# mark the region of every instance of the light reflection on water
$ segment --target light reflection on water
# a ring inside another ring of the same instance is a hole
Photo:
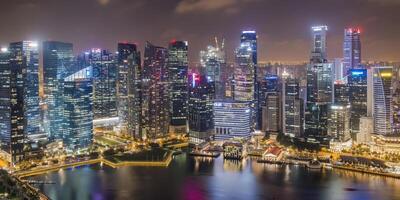
[[[260,164],[251,159],[242,161],[228,160],[223,160],[221,155],[218,159],[191,157],[182,154],[176,157],[168,168],[140,167],[126,167],[115,169],[100,165],[85,166],[69,170],[61,170],[57,172],[52,172],[31,178],[37,180],[55,181],[56,185],[43,185],[39,188],[53,199],[93,199],[97,200],[106,199],[190,199],[196,200],[221,199],[326,199],[340,200],[353,199],[400,199],[400,179],[396,179],[341,170],[310,171],[300,166],[285,166],[265,164]]]

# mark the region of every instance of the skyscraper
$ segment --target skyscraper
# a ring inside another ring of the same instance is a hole
[[[93,133],[93,94],[92,71],[90,66],[70,75],[64,79],[63,96],[63,130],[62,139],[65,147],[71,151],[87,148],[92,143]]]
[[[300,96],[300,88],[298,80],[291,77],[289,77],[284,80],[284,88],[285,86],[284,95],[284,104],[283,108],[284,122],[283,129],[284,127],[283,133],[288,136],[292,137],[296,137],[298,138],[303,136],[304,110],[304,100]]]
[[[142,70],[141,63],[140,54],[138,51],[136,54],[132,54],[127,57],[128,69],[128,77],[127,82],[128,88],[127,115],[128,113],[127,120],[127,126],[128,134],[137,139],[144,139],[144,136],[142,132],[142,107],[143,103],[142,82]]]
[[[361,63],[361,43],[360,36],[361,34],[360,29],[356,28],[346,28],[344,31],[343,55],[343,62],[344,66],[343,75],[344,77],[348,75],[349,74],[349,70],[355,68],[359,68]]]
[[[217,37],[215,46],[213,46],[209,45],[205,51],[200,51],[200,58],[201,66],[206,69],[206,77],[208,81],[215,85],[215,98],[217,99],[221,99],[225,97],[225,82],[226,80],[222,74],[222,72],[226,66],[226,57],[224,44],[224,40],[223,40],[221,45],[218,44]]]
[[[38,43],[33,41],[22,41],[20,42],[10,43],[9,50],[11,54],[10,60],[11,66],[15,71],[14,75],[18,74],[22,75],[22,79],[23,85],[23,95],[22,100],[23,98],[24,103],[20,105],[15,105],[18,107],[23,106],[24,119],[27,126],[24,129],[24,134],[28,137],[32,135],[40,133],[40,120],[39,97],[39,60]],[[21,77],[16,77],[16,79],[20,79]],[[16,87],[19,87],[20,81]]]
[[[143,124],[143,131],[146,136],[152,139],[168,135],[170,121],[169,114],[169,85],[167,62],[167,49],[163,47],[158,47],[146,41],[144,56],[143,79],[143,118],[142,116]]]
[[[25,127],[26,129],[24,114],[24,99],[23,95],[24,93],[23,68],[20,66],[12,67],[10,61],[11,55],[8,48],[1,48],[0,55],[0,82],[1,80],[0,89],[0,134],[1,150],[7,153],[6,160],[16,164],[24,158],[24,153]]]
[[[317,26],[312,28],[312,32],[313,42],[310,63],[307,67],[307,94],[305,118],[305,132],[306,136],[309,141],[317,141],[324,144],[328,143],[327,135],[328,133],[328,122],[329,112],[332,101],[333,71],[331,63],[327,63],[326,56],[327,58],[326,49],[326,38],[327,26]]]
[[[140,53],[137,49],[136,44],[124,43],[118,43],[118,58],[117,60],[118,64],[117,83],[117,105],[118,115],[120,123],[121,132],[125,134],[129,132],[128,127],[128,123],[129,109],[128,105],[129,101],[129,87],[130,89],[129,83],[135,83],[134,77],[129,76],[129,71],[135,71],[135,69],[130,69],[130,67],[134,67],[139,64],[140,66]],[[134,62],[129,64],[128,61]],[[128,58],[133,57],[130,59]],[[139,78],[141,77],[136,77]]]
[[[170,94],[170,118],[171,122],[169,131],[174,134],[186,134],[187,130],[187,123],[188,105],[187,107],[188,99],[188,41],[173,41],[169,43],[168,54],[168,74],[169,78]]]
[[[189,135],[190,143],[197,144],[204,142],[209,140],[214,128],[213,125],[214,121],[213,116],[214,87],[212,83],[208,82],[206,76],[202,76],[198,74],[193,73],[190,79],[192,83],[189,90],[189,101],[188,105],[189,115],[188,113]]]
[[[88,66],[92,66],[93,70],[93,107],[94,119],[98,119],[116,117],[118,116],[117,111],[117,64],[114,56],[110,51],[95,48],[88,52],[83,55],[83,60],[79,61],[84,65],[79,68],[85,68]]]
[[[54,41],[47,41],[43,43],[43,78],[44,94],[45,102],[47,106],[47,116],[49,127],[49,131],[48,135],[50,140],[62,138],[63,102],[64,79],[67,75],[72,66],[73,62],[73,46],[71,43],[67,43]]]
[[[235,54],[236,58],[236,65],[234,71],[234,100],[243,101],[249,101],[253,102],[255,98],[254,96],[255,92],[255,79],[254,75],[255,71],[255,67],[253,61],[253,52],[251,48],[251,42],[243,42],[236,50]]]
[[[327,35],[328,27],[326,26],[313,26],[312,29],[312,45],[311,58],[312,62],[317,63],[323,63],[327,58]]]
[[[350,104],[350,126],[351,132],[354,136],[360,129],[360,117],[367,117],[367,100],[368,102],[367,95],[368,90],[367,77],[367,69],[350,69],[348,77],[349,96]]]
[[[332,105],[331,107],[331,111],[329,121],[329,134],[333,140],[340,142],[345,142],[349,140],[350,138],[350,120],[349,122],[350,114],[350,105]]]
[[[384,66],[382,67],[374,67],[373,82],[374,109],[374,133],[384,135],[390,135],[392,132],[393,115],[392,96],[392,87],[393,67],[389,66]]]
[[[257,122],[261,124],[261,130],[264,132],[275,132],[275,133],[280,131],[280,107],[279,80],[277,75],[266,75],[264,79],[260,83],[259,88],[260,92],[259,101],[260,108],[258,112],[262,113],[261,114],[261,122]]]
[[[336,80],[334,83],[334,93],[333,97],[334,97],[333,103],[336,105],[339,105],[346,106],[350,104],[349,96],[350,94],[349,90],[349,86],[342,81],[340,80]]]

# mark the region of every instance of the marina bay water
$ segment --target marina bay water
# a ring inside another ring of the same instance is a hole
[[[256,160],[249,159],[241,161],[225,160],[221,156],[216,159],[192,157],[182,154],[175,157],[170,166],[166,168],[148,167],[124,167],[115,169],[101,164],[83,166],[52,172],[29,178],[35,180],[54,182],[56,184],[47,184],[36,186],[53,200],[62,200],[77,199],[81,200],[90,199],[100,200],[116,199],[120,200],[129,199],[149,200],[154,199],[200,200],[241,199],[299,199],[310,200],[314,199],[337,200],[355,199],[360,200],[377,199],[381,200],[390,199],[400,199],[400,179],[390,178],[335,169],[329,169],[312,171],[300,166],[286,166],[256,163]]]

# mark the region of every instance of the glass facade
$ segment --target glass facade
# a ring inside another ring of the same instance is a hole
[[[361,33],[359,29],[357,28],[346,28],[344,31],[343,55],[343,62],[344,68],[343,73],[343,77],[350,75],[349,71],[354,68],[359,68],[361,63],[361,42],[360,37]]]
[[[66,43],[54,41],[47,41],[43,43],[43,75],[44,97],[46,105],[47,105],[46,116],[48,120],[49,131],[48,135],[50,140],[61,139],[62,137],[62,132],[63,97],[64,86],[63,82],[69,71],[72,67],[73,63],[73,45],[70,43]]]
[[[350,111],[351,115],[350,120],[350,128],[352,133],[357,133],[360,129],[360,117],[367,117],[367,92],[368,87],[367,80],[367,69],[352,69],[349,71],[348,82],[349,91],[350,107]]]
[[[393,113],[392,98],[392,87],[393,67],[389,66],[382,67],[374,67],[373,78],[373,82],[374,110],[374,133],[382,135],[388,135],[392,134]]]
[[[168,57],[167,62],[168,68],[170,100],[170,132],[174,134],[186,134],[187,132],[188,96],[188,41],[173,41],[169,43],[168,53]]]

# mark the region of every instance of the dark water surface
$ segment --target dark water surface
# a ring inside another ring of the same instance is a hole
[[[92,199],[99,200],[117,199],[162,200],[166,199],[189,200],[250,199],[299,199],[310,200],[314,199],[333,200],[345,200],[349,199],[362,200],[372,199],[376,200],[393,199],[400,199],[400,179],[389,178],[340,170],[311,171],[299,166],[282,166],[257,163],[249,159],[241,162],[223,160],[221,155],[218,159],[193,158],[183,154],[176,157],[168,168],[142,167],[125,167],[116,169],[106,166],[97,165],[85,166],[53,172],[30,178],[36,180],[54,181],[56,184],[38,186],[45,194],[55,200],[79,200]]]

